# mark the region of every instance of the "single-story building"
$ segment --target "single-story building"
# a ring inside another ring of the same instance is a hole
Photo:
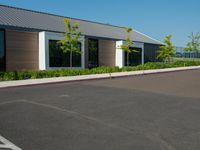
[[[73,67],[78,68],[83,68],[103,66],[117,66],[122,67],[126,65],[126,56],[120,48],[124,41],[127,35],[123,27],[114,26],[112,25],[77,19],[40,12],[2,5],[0,5],[0,71],[36,70],[43,70],[65,68],[69,68],[69,55],[62,52],[59,48],[57,41],[61,40],[66,29],[65,30],[64,18],[71,19],[72,23],[78,22],[81,33],[80,43],[82,54],[73,54]],[[148,36],[135,30],[131,33],[131,37],[134,42],[133,48],[138,50],[138,52],[130,55],[130,65],[136,65],[151,61],[156,61],[156,55],[159,48],[163,43]]]

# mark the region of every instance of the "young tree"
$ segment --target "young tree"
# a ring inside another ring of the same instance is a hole
[[[120,48],[125,52],[126,52],[127,56],[127,65],[128,67],[130,63],[129,62],[129,54],[133,52],[139,52],[136,50],[132,49],[132,48],[134,44],[134,43],[131,39],[130,35],[133,30],[132,28],[125,28],[125,30],[127,34],[127,36],[125,40],[125,43],[123,45],[122,44]]]
[[[64,22],[66,26],[66,30],[64,34],[64,39],[59,41],[60,46],[61,50],[65,53],[70,53],[70,68],[73,66],[72,61],[73,63],[72,59],[73,57],[73,53],[77,53],[81,54],[81,48],[79,44],[79,40],[78,40],[81,35],[81,32],[79,30],[79,25],[78,23],[72,24],[70,19],[64,19]]]
[[[187,46],[184,50],[184,51],[189,52],[196,52],[196,53],[200,52],[200,32],[196,33],[195,35],[195,33],[191,33],[191,35],[187,37],[191,40],[187,43]]]
[[[167,36],[166,36],[164,41],[165,45],[161,46],[160,47],[160,51],[159,49],[157,58],[162,60],[165,61],[170,62],[171,56],[172,58],[175,54],[175,47],[172,42],[171,40],[172,36],[173,35],[169,35]]]

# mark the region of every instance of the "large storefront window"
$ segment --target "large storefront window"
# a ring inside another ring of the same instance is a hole
[[[124,53],[125,59],[124,58],[125,62],[125,66],[136,66],[142,64],[142,49],[140,48],[133,48],[131,49],[138,51],[136,52],[132,52],[128,54],[130,55],[127,55],[127,52]],[[130,61],[127,60],[128,58],[129,60]]]
[[[70,67],[70,52],[64,53],[63,52],[60,48],[60,45],[59,45],[57,40],[49,40],[49,57],[50,67]],[[72,67],[81,67],[81,54],[77,53],[73,53],[72,56]],[[80,44],[79,42],[78,46],[81,50],[81,42]]]
[[[94,39],[89,39],[88,42],[88,54],[89,52],[88,61],[88,67],[91,68],[97,67],[99,66],[98,59],[99,55],[98,57],[98,40]]]
[[[4,30],[0,30],[0,72],[3,71],[5,71],[5,43],[4,34]]]

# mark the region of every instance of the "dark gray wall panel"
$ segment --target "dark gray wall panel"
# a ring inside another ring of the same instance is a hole
[[[144,46],[144,60],[145,64],[147,62],[154,62],[158,61],[157,58],[158,53],[160,45],[150,44],[145,43]]]

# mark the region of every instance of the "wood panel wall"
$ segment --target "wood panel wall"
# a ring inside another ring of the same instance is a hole
[[[6,30],[6,70],[9,71],[29,70],[38,70],[39,68],[39,52],[38,37],[38,33],[36,32],[25,32],[10,30]]]
[[[99,65],[102,66],[115,66],[116,49],[116,41],[110,40],[99,40]]]

